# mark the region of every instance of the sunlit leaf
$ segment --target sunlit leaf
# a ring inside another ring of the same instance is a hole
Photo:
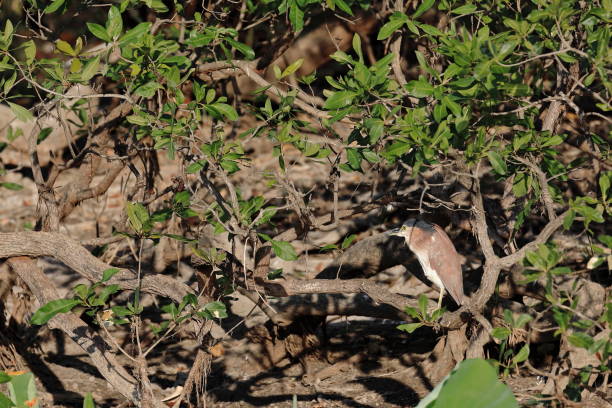
[[[57,299],[50,302],[38,309],[33,315],[30,320],[32,324],[38,325],[42,325],[48,322],[52,318],[56,315],[60,313],[66,313],[73,309],[77,305],[81,303],[81,301],[77,299]]]
[[[29,110],[17,104],[11,102],[7,102],[11,110],[15,115],[18,119],[24,122],[28,122],[34,118],[32,114],[29,111]]]
[[[293,247],[289,242],[271,240],[271,245],[276,256],[284,260],[289,261],[293,261],[298,259],[297,253]]]

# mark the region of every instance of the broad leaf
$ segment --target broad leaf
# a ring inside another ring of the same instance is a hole
[[[104,27],[98,24],[94,23],[88,23],[90,22],[86,23],[86,24],[90,32],[100,39],[106,42],[111,42],[112,40],[107,31]]]
[[[77,299],[58,299],[50,302],[38,309],[33,315],[31,319],[31,323],[37,325],[42,325],[48,322],[52,318],[56,315],[60,313],[66,313],[73,309],[77,305],[81,303],[81,301]]]
[[[293,247],[289,242],[281,241],[276,241],[272,240],[271,243],[275,255],[284,260],[289,261],[293,261],[299,258]]]
[[[518,404],[509,387],[501,382],[497,377],[495,369],[483,359],[469,359],[463,361],[441,382],[435,387],[433,391],[418,404],[416,408],[443,408],[447,407],[462,408],[518,408]]]

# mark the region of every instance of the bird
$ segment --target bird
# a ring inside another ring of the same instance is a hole
[[[416,256],[426,277],[441,290],[438,301],[438,309],[440,309],[445,291],[449,293],[457,305],[461,306],[464,302],[463,279],[461,267],[461,257],[457,252],[453,243],[441,227],[421,220],[409,219],[399,228],[389,231],[390,235],[404,238],[409,248]]]

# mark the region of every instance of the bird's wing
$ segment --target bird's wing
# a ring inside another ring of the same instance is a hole
[[[435,242],[434,251],[430,252],[430,262],[431,268],[435,270],[440,278],[446,289],[458,305],[462,304],[464,295],[463,286],[463,280],[460,257],[457,252],[451,240],[442,228],[434,224],[435,234]]]

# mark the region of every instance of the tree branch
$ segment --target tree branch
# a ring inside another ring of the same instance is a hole
[[[137,385],[137,380],[128,373],[116,359],[109,346],[101,336],[92,331],[90,327],[74,314],[70,313],[61,313],[52,318],[48,323],[51,328],[60,329],[66,334],[87,353],[100,373],[115,390],[134,403],[139,407],[141,398]],[[41,304],[45,304],[60,297],[50,279],[43,273],[34,260],[27,257],[14,257],[6,261],[15,272],[28,286]],[[162,403],[154,403],[155,407],[163,408]]]
[[[47,256],[52,257],[66,265],[84,277],[93,282],[101,280],[103,272],[112,267],[94,256],[76,241],[60,233],[26,231],[14,233],[0,233],[0,258],[8,258],[18,256],[25,256],[36,257]],[[148,293],[167,297],[180,303],[185,295],[193,292],[190,287],[168,276],[156,275],[143,276],[141,290]],[[132,271],[122,268],[107,284],[118,284],[121,288],[135,290],[138,286],[138,279]]]

